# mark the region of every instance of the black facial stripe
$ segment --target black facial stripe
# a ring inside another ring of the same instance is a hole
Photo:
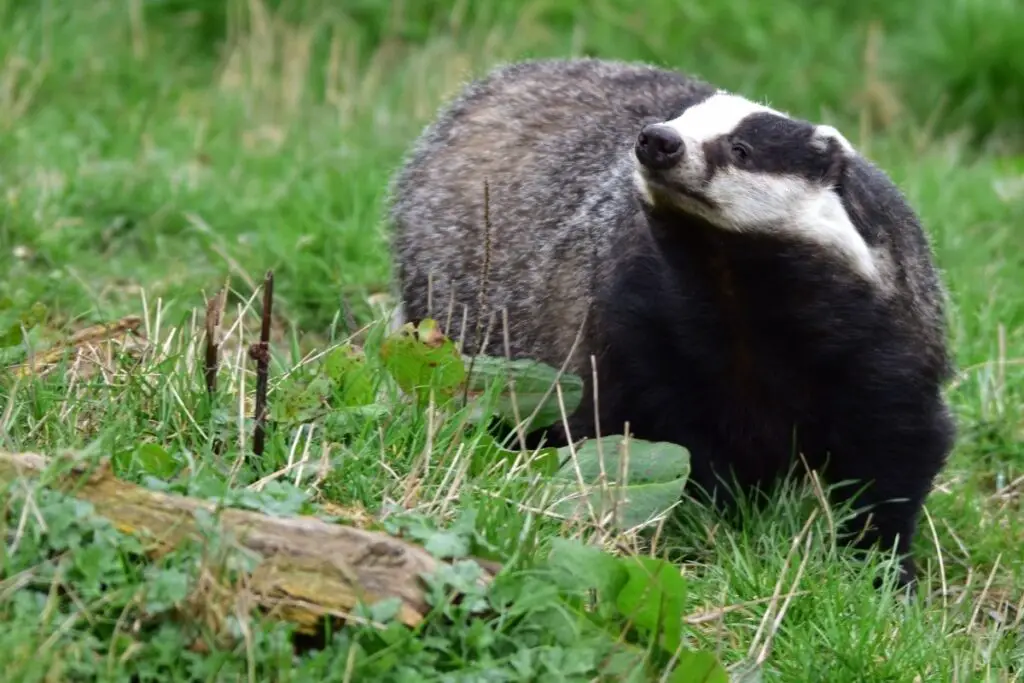
[[[807,122],[788,118],[767,112],[760,112],[746,116],[731,133],[705,143],[705,154],[711,167],[713,158],[716,168],[728,165],[737,165],[750,171],[762,173],[795,175],[814,181],[819,181],[827,175],[832,163],[833,150],[821,150],[809,143],[816,127]],[[734,140],[741,140],[749,146],[750,154],[742,165],[734,162],[731,151]]]

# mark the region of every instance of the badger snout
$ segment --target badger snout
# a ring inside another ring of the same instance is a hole
[[[666,170],[676,165],[683,158],[685,151],[685,146],[682,138],[678,132],[669,126],[661,124],[651,124],[646,126],[640,131],[635,144],[635,153],[640,163],[647,168],[653,170]]]

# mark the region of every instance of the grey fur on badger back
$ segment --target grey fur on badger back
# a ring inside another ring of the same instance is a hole
[[[504,353],[501,310],[506,308],[511,354],[560,365],[583,330],[569,367],[587,382],[584,401],[569,421],[572,440],[595,435],[590,356],[596,357],[600,433],[622,433],[626,421],[635,437],[681,443],[692,453],[692,481],[705,490],[722,492],[720,480],[748,488],[769,483],[789,470],[798,451],[831,482],[856,480],[836,495],[860,492],[856,507],[871,505],[848,531],[860,533],[860,548],[879,542],[904,554],[901,583],[917,575],[909,551],[920,508],[952,445],[956,430],[940,389],[952,370],[946,343],[944,295],[923,230],[911,208],[888,177],[856,152],[837,130],[787,116],[682,74],[643,65],[584,59],[531,61],[505,66],[470,84],[422,135],[391,186],[392,243],[405,320],[435,317],[472,353],[485,258],[484,179],[489,185],[490,242],[485,307],[492,322],[484,353]]]

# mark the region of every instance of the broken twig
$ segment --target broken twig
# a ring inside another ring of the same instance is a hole
[[[217,386],[217,374],[219,366],[219,351],[221,323],[226,299],[227,284],[212,298],[207,300],[205,320],[206,344],[205,353],[204,376],[208,393],[211,398],[215,395]]]
[[[265,277],[260,342],[249,347],[249,355],[256,361],[257,369],[257,375],[254,417],[255,423],[253,438],[253,451],[255,455],[262,456],[265,444],[265,425],[267,409],[267,394],[270,352],[269,348],[273,295],[273,271],[268,271]]]

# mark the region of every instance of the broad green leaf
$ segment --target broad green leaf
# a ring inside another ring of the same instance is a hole
[[[648,556],[634,556],[623,559],[623,565],[628,575],[627,581],[616,598],[616,608],[626,618],[632,620],[635,626],[650,636],[659,634],[658,643],[667,653],[674,653],[681,643],[681,630],[683,614],[683,603],[686,591],[686,581],[680,574],[678,567],[662,559]]]
[[[20,323],[15,323],[9,326],[7,330],[0,334],[0,348],[6,348],[18,346],[24,341],[24,334],[23,329]]]
[[[471,453],[470,474],[474,476],[478,476],[494,466],[496,462],[503,461],[510,466],[521,455],[526,461],[527,467],[531,470],[549,476],[553,475],[557,470],[560,462],[557,449],[547,448],[525,452],[503,448],[493,437],[485,433],[477,441]]]
[[[729,683],[729,677],[725,668],[714,654],[706,651],[683,651],[680,655],[677,663],[668,679],[672,683]]]
[[[368,607],[369,615],[371,619],[379,623],[389,623],[398,615],[403,605],[401,598],[395,597],[388,597],[379,600]]]
[[[552,550],[548,558],[548,563],[553,569],[557,569],[576,580],[577,584],[575,588],[581,590],[594,589],[598,591],[599,601],[614,601],[630,577],[622,559],[609,554],[596,547],[584,545],[578,541],[557,538],[552,540]]]
[[[169,610],[187,598],[190,584],[189,574],[181,569],[173,567],[159,567],[147,571],[148,581],[144,595],[145,607],[148,613],[155,614]]]
[[[658,484],[644,484],[611,488],[606,491],[592,490],[588,492],[591,505],[599,515],[615,507],[617,526],[622,529],[631,529],[648,524],[673,507],[681,500],[686,482],[685,478]],[[576,513],[587,512],[586,503],[580,497],[573,506]],[[574,501],[565,501],[566,507]]]
[[[326,376],[316,376],[307,383],[295,378],[288,378],[275,389],[268,403],[271,421],[284,423],[306,422],[315,418],[326,410],[331,392],[331,384]]]
[[[625,683],[647,683],[658,678],[652,678],[645,666],[645,653],[635,646],[621,642],[616,650],[609,654],[607,660],[603,662],[601,668],[602,680],[613,680]]]
[[[532,421],[524,425],[527,432],[547,427],[560,421],[562,417],[562,409],[555,386],[556,378],[562,392],[562,402],[566,415],[572,414],[581,403],[583,391],[583,381],[578,376],[564,372],[559,378],[557,369],[538,361],[527,359],[510,360],[500,357],[478,356],[472,363],[472,374],[468,380],[469,394],[475,396],[483,394],[496,381],[502,385],[493,409],[504,422],[515,425],[517,407],[520,420],[526,421],[537,411]],[[471,361],[467,358],[464,362],[468,368]],[[513,403],[513,390],[516,399]]]
[[[371,370],[366,363],[365,355],[362,350],[350,344],[347,344],[334,349],[325,356],[323,366],[324,372],[337,388],[341,401],[341,405],[348,406],[355,406],[373,403],[374,399],[374,389],[373,376]]]
[[[734,666],[731,675],[731,679],[730,683],[759,683],[763,680],[762,669],[761,665],[754,661],[745,661],[745,663]]]
[[[443,558],[464,557],[469,554],[475,533],[477,512],[473,507],[464,507],[459,509],[458,516],[447,529],[439,529],[423,520],[413,519],[405,523],[400,522],[399,527],[403,534],[421,543],[425,549],[436,557]]]
[[[138,446],[134,452],[134,462],[146,473],[157,478],[168,478],[174,475],[178,468],[178,464],[170,454],[162,447],[154,443],[146,443]]]
[[[388,417],[390,411],[384,406],[375,403],[366,405],[348,406],[329,411],[324,418],[324,430],[329,439],[340,439],[346,436],[361,433],[367,423],[378,423]]]
[[[469,554],[469,540],[455,531],[439,530],[433,533],[422,546],[426,551],[435,557],[443,558],[458,557],[464,557]]]
[[[685,447],[667,442],[653,442],[632,438],[627,441],[620,434],[586,441],[575,449],[579,469],[584,481],[588,483],[597,482],[603,469],[608,481],[620,482],[620,467],[624,457],[628,466],[625,479],[626,484],[661,483],[687,478],[690,470],[690,453]],[[562,478],[576,480],[575,469],[571,461],[567,461],[557,475]],[[572,450],[567,446],[559,449],[560,457],[567,459],[571,457]]]
[[[46,318],[48,310],[46,306],[40,302],[34,302],[30,308],[21,315],[21,323],[27,328],[31,328],[44,322]]]
[[[585,498],[580,494],[576,471],[569,446],[559,449],[560,461],[566,462],[556,474],[556,480],[563,482],[559,488],[560,500],[555,507],[558,512],[570,516],[588,514],[587,499],[598,515],[614,507],[617,516],[616,523],[622,528],[631,528],[645,523],[674,506],[681,499],[689,474],[689,451],[682,446],[663,442],[648,442],[636,439],[629,439],[628,452],[622,444],[622,437],[612,436],[586,442],[576,449],[576,459],[583,482],[589,487]],[[598,485],[601,479],[602,461],[607,484],[604,488]],[[624,477],[621,468],[624,464],[626,468]]]
[[[422,401],[426,398],[431,387],[435,389],[435,399],[440,403],[446,397],[451,397],[462,386],[466,372],[463,360],[454,343],[440,332],[433,320],[423,319],[418,328],[407,322],[400,330],[388,336],[381,346],[380,355],[387,370],[404,392],[417,395]]]

